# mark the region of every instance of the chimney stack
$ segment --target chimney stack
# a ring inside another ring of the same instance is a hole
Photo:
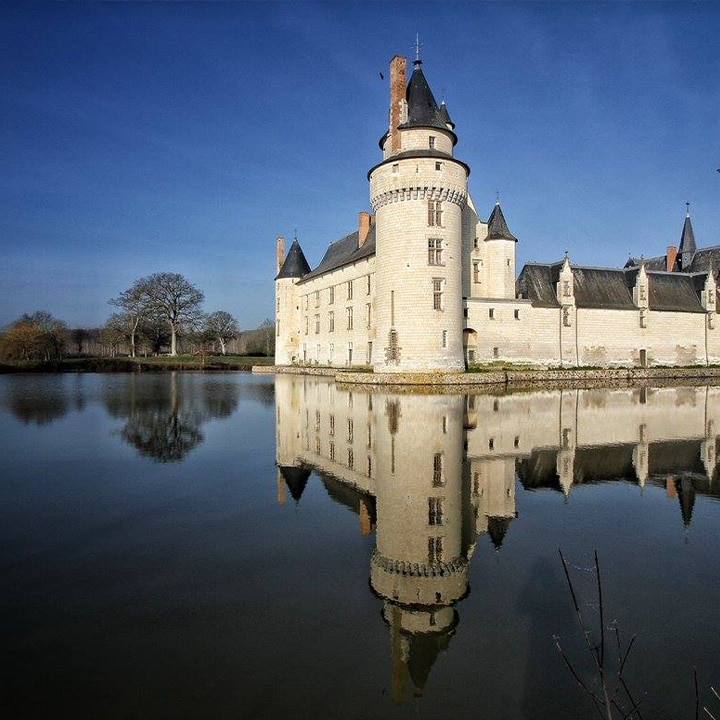
[[[397,127],[406,121],[407,109],[406,89],[407,85],[407,58],[397,55],[391,60],[390,68],[390,153],[396,153],[401,150],[400,133]]]
[[[364,245],[374,221],[374,216],[368,212],[362,210],[359,214],[359,225],[358,248],[362,247]]]
[[[277,273],[279,273],[281,269],[285,259],[285,238],[281,236],[277,238]]]
[[[677,247],[672,245],[667,247],[666,262],[666,271],[670,272],[674,271],[675,266],[677,257]]]

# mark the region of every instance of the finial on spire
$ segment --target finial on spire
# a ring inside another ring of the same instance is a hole
[[[686,202],[686,217],[689,217],[689,210],[690,202]]]
[[[414,64],[421,64],[420,53],[421,44],[419,38],[419,33],[416,33],[415,50],[415,59]]]
[[[496,189],[496,205],[500,205],[500,199],[499,190]]]
[[[295,228],[294,231],[294,240],[297,241],[297,228]]]

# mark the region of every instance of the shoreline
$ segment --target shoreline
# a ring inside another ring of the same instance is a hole
[[[265,365],[252,367],[252,372],[256,374],[286,374],[331,377],[339,385],[360,385],[370,387],[425,387],[448,390],[465,390],[471,388],[510,388],[514,389],[552,387],[604,387],[610,385],[638,386],[650,383],[676,384],[690,382],[720,381],[720,367],[694,366],[680,367],[583,369],[571,368],[535,369],[521,370],[501,369],[478,372],[452,373],[382,373],[360,372],[330,368],[298,367]]]

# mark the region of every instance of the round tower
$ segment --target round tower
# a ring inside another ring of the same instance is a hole
[[[384,160],[369,171],[371,205],[376,215],[376,324],[379,352],[373,368],[380,372],[458,372],[464,369],[462,338],[463,319],[462,302],[462,211],[467,201],[468,166],[452,156],[457,139],[445,104],[438,106],[424,76],[420,59],[416,59],[410,81],[406,86],[407,59],[396,55],[390,63],[390,126],[380,142]]]
[[[284,252],[285,242],[284,237],[278,237],[277,242],[277,265],[278,273],[275,279],[276,308],[275,339],[275,365],[289,365],[300,360],[300,299],[297,284],[300,279],[311,270],[297,239],[295,238],[286,257]]]

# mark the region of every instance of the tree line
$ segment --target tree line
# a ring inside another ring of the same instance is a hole
[[[203,311],[204,294],[182,275],[177,273],[155,273],[137,280],[128,288],[108,301],[116,309],[101,328],[72,328],[45,310],[23,315],[8,326],[0,335],[0,359],[27,362],[43,362],[59,359],[67,355],[121,356],[158,355],[166,352],[172,356],[180,354],[224,354],[270,355],[274,353],[273,323],[268,318],[257,329],[241,331],[238,322],[229,312],[221,309],[207,314]]]

